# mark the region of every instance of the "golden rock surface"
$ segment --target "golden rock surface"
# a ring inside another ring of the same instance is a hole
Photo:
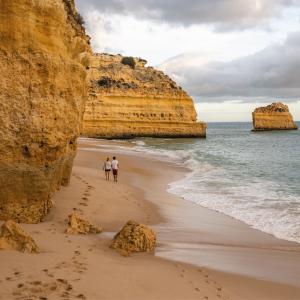
[[[3,250],[16,250],[22,252],[32,253],[36,253],[39,252],[39,249],[33,238],[22,229],[20,225],[11,220],[8,220],[1,226],[0,231],[0,249]]]
[[[97,234],[102,232],[102,229],[89,223],[89,222],[80,217],[74,212],[68,217],[68,227],[66,231],[66,233],[71,234]]]
[[[138,58],[127,58],[120,55],[99,54],[95,54],[91,60],[89,72],[89,78],[91,82],[90,94],[86,106],[84,117],[82,135],[89,137],[110,138],[119,138],[144,137],[148,136],[153,137],[206,137],[206,123],[196,121],[197,116],[192,98],[164,73],[151,67],[145,67],[146,61]]]
[[[86,70],[90,52],[89,39],[86,35],[79,16],[76,11],[73,0],[11,0],[0,2],[0,138],[0,219],[5,220],[12,219],[18,222],[31,223],[37,223],[41,221],[52,205],[51,196],[60,186],[68,184],[76,149],[76,140],[79,133],[87,92]]]
[[[117,233],[112,242],[110,247],[117,250],[121,255],[128,256],[132,252],[145,252],[154,251],[156,244],[156,233],[150,228],[142,224],[132,221],[128,221],[118,234]]]
[[[297,125],[296,125],[290,112],[288,106],[282,103],[278,102],[279,103],[273,103],[265,107],[261,107],[254,109],[256,110],[252,113],[253,121],[253,131],[257,131],[280,130],[297,130]]]

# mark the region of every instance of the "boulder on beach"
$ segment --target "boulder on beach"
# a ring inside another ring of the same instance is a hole
[[[66,231],[66,233],[71,234],[97,234],[102,232],[102,229],[89,223],[88,221],[83,219],[80,217],[79,217],[77,213],[73,212],[68,218],[68,226],[69,226]]]
[[[121,255],[128,256],[132,252],[145,252],[154,251],[156,244],[156,233],[150,228],[142,224],[132,221],[128,221],[125,225],[121,230],[121,231],[116,234],[112,242],[110,247],[117,250]]]
[[[20,225],[11,220],[8,220],[1,226],[0,231],[0,249],[3,250],[15,250],[23,252],[32,253],[38,253],[39,249],[36,243],[31,236],[22,229]]]

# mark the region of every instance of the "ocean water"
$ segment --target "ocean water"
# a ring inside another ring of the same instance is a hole
[[[251,132],[251,123],[210,123],[208,126],[207,139],[153,139],[147,138],[132,141],[136,152],[147,153],[168,161],[187,167],[190,171],[184,179],[170,184],[169,191],[190,201],[225,214],[242,221],[259,230],[272,234],[276,237],[300,243],[300,131]]]

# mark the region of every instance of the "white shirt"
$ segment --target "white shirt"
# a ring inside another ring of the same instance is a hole
[[[107,170],[111,170],[111,167],[112,165],[110,161],[106,161],[104,164],[104,169]]]
[[[118,168],[118,160],[112,160],[111,165],[113,170],[117,170]]]

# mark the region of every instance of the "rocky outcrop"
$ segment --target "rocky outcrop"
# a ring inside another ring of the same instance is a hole
[[[253,131],[258,131],[279,130],[293,130],[297,129],[297,125],[295,123],[287,105],[279,102],[277,103],[273,103],[265,107],[256,108],[252,115],[253,117]]]
[[[98,227],[91,224],[87,221],[78,216],[74,211],[68,218],[68,227],[66,231],[66,233],[71,234],[97,234],[102,232],[102,229]]]
[[[82,135],[89,137],[110,138],[127,138],[143,136],[158,137],[206,137],[206,124],[202,122],[196,122],[196,112],[194,106],[193,100],[173,81],[161,71],[156,70],[151,67],[145,67],[146,61],[138,58],[124,57],[119,55],[99,54],[95,54],[91,60],[89,75],[91,83],[90,95],[86,107],[84,118]]]
[[[9,220],[2,225],[0,229],[0,249],[3,250],[15,250],[23,252],[34,253],[40,252],[39,251],[39,249],[33,238],[22,229],[20,225],[11,220]]]
[[[111,245],[111,248],[116,249],[121,255],[128,256],[132,252],[143,252],[154,251],[156,244],[156,235],[154,231],[146,226],[133,221],[128,221],[122,229],[114,238]]]
[[[90,49],[89,44],[89,39],[85,34],[81,17],[77,14],[73,0],[11,0],[0,2],[0,71],[1,75],[0,88],[0,220],[12,219],[19,222],[36,223],[42,220],[44,216],[52,205],[51,196],[60,186],[68,184],[74,156],[76,149],[76,140],[80,130],[79,125],[82,119],[87,92],[86,79],[86,71]]]

